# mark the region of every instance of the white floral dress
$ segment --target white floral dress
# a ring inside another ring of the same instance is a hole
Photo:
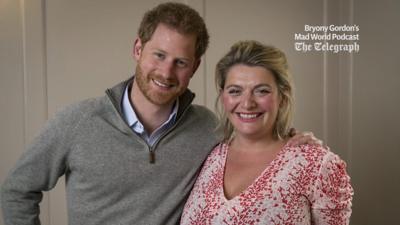
[[[223,188],[223,181],[226,158],[229,144],[219,144],[210,154],[205,162],[184,209],[180,224],[238,224],[257,224],[286,225],[327,224],[334,225],[349,224],[353,191],[350,183],[350,179],[346,172],[346,164],[336,155],[330,151],[319,146],[305,145],[297,147],[284,146],[273,161],[269,164],[259,177],[244,191],[230,200],[226,199]]]

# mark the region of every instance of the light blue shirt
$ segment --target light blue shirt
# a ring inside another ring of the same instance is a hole
[[[139,120],[135,112],[134,108],[131,104],[129,98],[129,85],[127,85],[123,97],[122,105],[122,109],[123,115],[125,120],[135,133],[142,137],[150,146],[153,146],[156,141],[160,138],[163,133],[175,124],[178,107],[179,104],[177,99],[174,104],[173,109],[167,121],[166,121],[152,133],[149,135],[145,130],[143,124]]]

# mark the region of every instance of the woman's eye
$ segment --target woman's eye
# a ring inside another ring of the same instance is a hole
[[[228,94],[233,95],[239,95],[240,94],[240,90],[236,89],[229,89],[228,92]]]
[[[254,92],[257,94],[263,95],[271,93],[270,92],[270,90],[266,89],[258,89]]]

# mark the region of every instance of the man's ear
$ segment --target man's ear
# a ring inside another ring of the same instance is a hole
[[[193,73],[191,77],[193,77],[193,76],[197,70],[201,62],[201,59],[199,59],[195,61],[193,69]]]
[[[140,38],[138,38],[140,37],[136,38],[135,43],[134,41],[133,54],[134,58],[138,61],[140,59],[142,51],[143,46]]]

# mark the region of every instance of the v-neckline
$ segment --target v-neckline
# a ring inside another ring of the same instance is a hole
[[[265,168],[253,181],[253,182],[238,194],[233,197],[229,199],[226,197],[224,185],[225,176],[225,172],[227,160],[227,157],[229,149],[229,143],[224,143],[222,146],[224,153],[223,163],[222,165],[221,182],[220,187],[223,200],[228,203],[234,201],[238,199],[243,195],[249,192],[260,179],[264,176],[266,172],[270,170],[282,156],[285,151],[286,151],[287,147],[287,143],[285,143],[281,149],[278,152],[275,157]]]

